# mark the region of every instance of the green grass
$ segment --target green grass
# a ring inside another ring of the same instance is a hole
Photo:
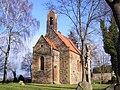
[[[62,84],[57,85],[53,84],[37,84],[29,83],[31,84],[20,85],[16,83],[10,83],[8,84],[3,84],[5,85],[1,84],[0,85],[0,90],[76,90],[74,89],[78,86],[76,85],[74,85]],[[93,90],[101,90],[106,87],[109,85],[104,85],[100,84],[102,85],[98,84],[94,84],[93,86]]]
[[[92,87],[93,85],[93,90],[102,90],[110,85],[108,84],[93,84]]]
[[[78,86],[76,85],[69,85],[65,84],[67,85],[59,84],[61,85],[49,84],[29,84],[21,85],[14,83],[15,84],[11,83],[9,84],[3,84],[5,85],[0,84],[0,90],[76,90],[74,89]]]

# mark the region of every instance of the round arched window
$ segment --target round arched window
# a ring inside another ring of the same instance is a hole
[[[53,25],[53,17],[50,17],[50,25]]]
[[[44,58],[45,57],[41,56],[41,70],[44,70]]]

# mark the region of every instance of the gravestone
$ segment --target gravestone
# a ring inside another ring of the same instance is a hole
[[[115,84],[112,84],[105,89],[103,90],[114,90],[114,88]]]
[[[85,81],[81,82],[79,82],[77,87],[76,90],[92,90],[92,85],[89,83]]]
[[[114,90],[120,90],[120,84],[116,84],[114,88]]]
[[[19,81],[19,85],[25,85],[23,81]]]

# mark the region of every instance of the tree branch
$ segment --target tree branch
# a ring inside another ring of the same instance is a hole
[[[5,54],[6,53],[0,46],[0,50]]]
[[[74,15],[78,23],[78,18],[74,8],[73,2],[74,1],[70,0],[71,4],[71,7]]]

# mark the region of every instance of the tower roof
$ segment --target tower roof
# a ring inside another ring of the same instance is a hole
[[[57,31],[57,14],[52,10],[51,9],[47,16],[47,26],[46,31],[48,34],[51,30],[52,29],[56,31]]]
[[[52,9],[51,9],[49,13],[52,13],[56,14]]]
[[[58,15],[52,10],[50,10],[48,14],[48,17],[52,15]]]

